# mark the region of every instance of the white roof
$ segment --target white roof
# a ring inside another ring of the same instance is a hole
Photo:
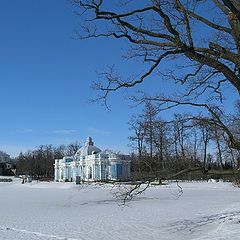
[[[99,153],[101,152],[101,149],[97,148],[99,147],[94,146],[94,144],[91,137],[88,137],[86,140],[85,145],[78,150],[75,155],[77,157],[82,156],[86,156]]]

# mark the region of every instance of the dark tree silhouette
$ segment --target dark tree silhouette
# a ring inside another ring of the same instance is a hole
[[[233,94],[239,95],[240,89],[240,2],[236,0],[146,0],[141,1],[131,0],[108,1],[104,0],[70,0],[82,20],[84,32],[79,32],[79,37],[83,39],[102,37],[121,39],[126,39],[130,44],[129,58],[135,58],[140,59],[144,62],[146,71],[137,78],[131,77],[125,79],[112,68],[101,75],[105,78],[94,84],[95,89],[99,90],[99,96],[105,103],[109,94],[120,89],[132,88],[142,83],[154,73],[158,73],[160,78],[175,82],[182,92],[172,96],[165,93],[160,93],[155,96],[143,94],[134,99],[140,101],[147,100],[159,103],[159,110],[168,109],[181,105],[202,109],[206,114],[202,118],[210,124],[216,126],[227,135],[229,147],[240,149],[240,141],[236,134],[229,128],[228,121],[220,107],[224,99],[226,87],[230,87]],[[163,62],[170,61],[169,69],[162,69]]]

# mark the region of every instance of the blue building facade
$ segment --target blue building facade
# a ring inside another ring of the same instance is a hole
[[[88,137],[86,141],[84,146],[79,149],[74,156],[67,157],[67,156],[62,159],[56,159],[54,164],[55,174],[55,181],[75,181],[78,176],[81,180],[88,181],[116,180],[125,180],[129,179],[130,175],[130,161],[129,156],[125,155],[118,154],[108,151],[103,151],[94,145],[91,137]]]

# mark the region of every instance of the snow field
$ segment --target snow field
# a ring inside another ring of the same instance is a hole
[[[0,183],[0,240],[9,240],[21,239],[28,240],[46,239],[69,240],[99,240],[103,239],[110,240],[148,240],[205,240],[209,239],[218,240],[239,240],[240,216],[240,189],[234,187],[229,183],[200,182],[196,183],[180,183],[184,193],[179,197],[179,187],[174,183],[167,185],[150,187],[146,192],[123,207],[122,202],[115,199],[113,193],[117,190],[109,184],[103,185],[92,184],[76,185],[72,183],[41,183],[36,182],[23,184],[18,179],[11,183]]]

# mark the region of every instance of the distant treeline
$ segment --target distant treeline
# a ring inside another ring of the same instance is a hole
[[[54,168],[53,164],[55,159],[60,159],[64,157],[65,156],[70,156],[74,155],[76,151],[80,148],[80,144],[78,142],[74,142],[67,145],[54,146],[52,145],[42,145],[38,147],[33,150],[30,150],[24,153],[20,153],[16,160],[17,175],[23,174],[27,174],[33,176],[37,179],[42,178],[53,178],[54,174]]]
[[[171,177],[184,170],[185,178],[191,175],[191,178],[196,179],[202,178],[202,173],[217,170],[224,171],[229,170],[235,172],[240,168],[240,150],[231,148],[229,144],[229,140],[224,130],[217,125],[213,118],[211,125],[202,118],[193,117],[188,114],[175,114],[172,119],[167,121],[161,118],[158,107],[147,101],[142,113],[131,117],[129,124],[129,129],[131,133],[129,140],[134,153],[131,154],[132,166],[131,170],[133,179],[162,179]],[[21,153],[17,158],[17,174],[29,174],[38,178],[42,177],[53,178],[54,174],[54,160],[62,158],[65,156],[72,156],[80,147],[80,143],[76,142],[68,145],[55,146],[51,145],[43,145],[31,151],[25,153]],[[240,124],[240,104],[238,106],[239,117],[229,118],[229,126],[235,134],[240,136],[238,132]],[[204,170],[199,174],[195,169],[197,168]]]
[[[203,119],[194,117],[188,114],[174,114],[171,120],[164,120],[159,113],[159,108],[150,102],[146,102],[145,106],[141,114],[135,115],[130,119],[129,124],[131,133],[130,140],[131,146],[134,151],[132,155],[132,172],[135,177],[141,179],[145,179],[150,176],[159,179],[169,176],[185,169],[195,169],[198,167],[206,171],[213,170],[235,170],[239,169],[240,163],[240,150],[234,149],[229,146],[228,138],[225,133],[214,121],[210,124]],[[229,121],[229,128],[233,129],[239,129],[239,121]],[[197,173],[193,173],[198,178]]]

